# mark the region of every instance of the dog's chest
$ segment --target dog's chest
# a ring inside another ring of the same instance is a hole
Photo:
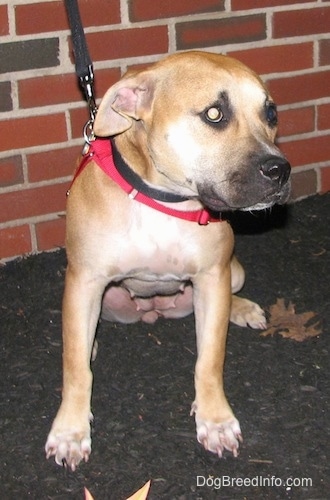
[[[196,262],[199,253],[197,240],[190,232],[186,233],[175,220],[171,220],[166,224],[155,224],[137,223],[133,220],[127,230],[117,237],[121,240],[119,245],[116,262],[117,274],[115,280],[122,283],[133,294],[141,297],[156,294],[163,294],[167,295],[175,293],[181,288],[183,283],[189,280],[196,271]]]
[[[160,293],[168,295],[176,292],[180,288],[181,283],[190,279],[193,271],[192,260],[188,250],[189,244],[185,247],[180,243],[171,238],[167,241],[157,241],[152,237],[136,240],[134,246],[132,243],[129,249],[124,249],[120,258],[119,266],[121,270],[121,280],[125,287],[138,296],[149,296]]]

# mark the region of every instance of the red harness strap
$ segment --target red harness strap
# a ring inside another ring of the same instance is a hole
[[[123,178],[116,168],[113,158],[110,139],[97,139],[91,142],[89,149],[84,155],[74,175],[73,182],[89,162],[93,161],[113,180],[128,194],[129,198],[136,200],[154,209],[171,216],[193,222],[196,222],[201,225],[206,225],[211,222],[222,222],[220,216],[216,217],[206,208],[193,211],[185,211],[173,209],[160,203],[138,191],[129,183]]]

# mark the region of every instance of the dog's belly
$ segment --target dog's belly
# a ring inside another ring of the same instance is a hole
[[[186,239],[180,241],[180,228],[175,220],[170,220],[166,227],[160,226],[158,219],[153,223],[135,227],[133,225],[135,213],[131,219],[130,235],[121,246],[118,252],[114,274],[108,277],[112,280],[104,295],[102,307],[102,318],[112,321],[131,323],[141,320],[152,324],[158,317],[175,318],[186,316],[193,311],[191,278],[196,274],[196,266],[194,259],[196,244],[194,238],[190,237],[187,244]],[[154,229],[150,232],[149,224]]]
[[[154,323],[160,316],[166,318],[177,318],[186,316],[193,311],[192,298],[192,286],[190,283],[173,280],[147,281],[134,278],[129,278],[124,280],[118,285],[111,285],[107,290],[104,295],[102,307],[102,318],[111,321],[117,321],[125,323],[132,323],[141,320],[148,323]]]

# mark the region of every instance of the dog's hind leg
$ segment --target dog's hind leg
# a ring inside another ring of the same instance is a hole
[[[257,304],[247,299],[239,297],[233,295],[232,298],[231,310],[230,319],[231,322],[244,327],[248,326],[252,328],[266,330],[266,321],[265,314],[261,307]]]
[[[248,326],[257,329],[266,329],[266,323],[265,314],[259,305],[247,299],[232,295],[232,299],[230,319],[231,322],[243,327]],[[245,279],[245,273],[243,268],[234,255],[231,262],[231,280],[232,292],[233,294],[239,291],[243,287]]]

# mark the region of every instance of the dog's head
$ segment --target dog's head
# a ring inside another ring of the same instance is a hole
[[[101,136],[125,134],[128,141],[148,159],[150,167],[156,171],[157,184],[168,190],[193,198],[199,198],[205,205],[214,210],[239,209],[247,210],[267,208],[275,203],[283,203],[288,199],[290,188],[290,164],[274,143],[277,127],[277,116],[276,107],[265,86],[257,75],[244,65],[231,57],[201,52],[188,52],[170,56],[140,73],[129,74],[108,90],[100,105],[95,122],[95,134]]]

